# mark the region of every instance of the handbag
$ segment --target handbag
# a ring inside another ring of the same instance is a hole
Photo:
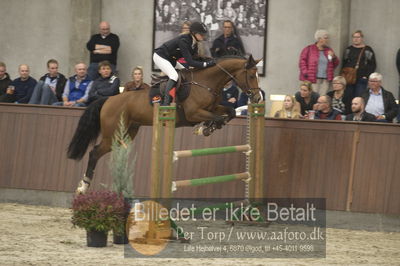
[[[346,81],[347,84],[352,85],[356,83],[357,77],[357,71],[359,67],[359,63],[362,55],[365,49],[365,47],[364,46],[360,53],[355,67],[346,67],[342,68],[340,75],[344,77]]]

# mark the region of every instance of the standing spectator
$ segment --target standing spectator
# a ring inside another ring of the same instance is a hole
[[[315,115],[315,119],[337,120],[342,120],[341,117],[341,113],[337,110],[332,108],[332,101],[330,97],[326,95],[319,97],[316,106],[317,111],[316,111]]]
[[[150,86],[147,84],[143,82],[143,68],[138,66],[132,70],[132,78],[133,80],[125,84],[123,92],[139,90],[146,89],[150,89]]]
[[[184,21],[181,26],[181,33],[179,34],[186,34],[190,33],[190,28],[191,22],[189,21]]]
[[[284,100],[282,104],[282,108],[275,113],[274,117],[277,118],[300,118],[301,114],[300,113],[300,104],[296,101],[294,96],[288,95],[286,95]]]
[[[300,86],[300,91],[298,91],[295,95],[295,97],[296,101],[300,103],[301,110],[301,114],[304,116],[308,110],[313,110],[313,106],[317,103],[319,96],[319,94],[313,91],[311,82],[307,81],[304,81]]]
[[[396,60],[396,65],[399,76],[399,91],[398,96],[400,100],[400,48],[397,53]],[[399,121],[400,123],[400,120]]]
[[[210,50],[213,57],[220,57],[228,54],[233,55],[244,55],[245,51],[240,37],[237,33],[237,31],[232,21],[226,19],[223,23],[223,34],[218,37],[218,38],[214,40],[213,44]]]
[[[330,83],[333,79],[334,75],[334,69],[339,65],[339,60],[332,49],[328,46],[329,40],[328,31],[320,29],[316,31],[315,35],[316,43],[307,46],[303,49],[301,53],[299,62],[300,74],[300,80],[303,81],[307,80],[311,82],[313,86],[313,90],[317,92],[322,95],[326,93],[329,89]]]
[[[372,122],[376,121],[376,117],[372,114],[369,113],[365,111],[365,102],[363,98],[361,97],[354,97],[352,101],[352,105],[351,110],[352,108],[352,113],[347,115],[346,117],[346,121],[367,121]]]
[[[67,81],[64,75],[58,72],[58,62],[54,59],[50,59],[47,63],[48,73],[41,77],[39,81],[36,85],[34,89],[33,93],[29,102],[29,104],[34,104],[51,105],[54,103],[62,100],[62,96],[66,82]]]
[[[399,77],[399,93],[398,91],[399,101],[400,99],[400,48],[397,53],[396,60],[396,66],[398,71]],[[400,123],[400,102],[398,106],[398,111],[397,122]]]
[[[119,94],[119,88],[120,82],[119,78],[114,75],[112,71],[112,67],[109,61],[104,61],[99,63],[99,69],[100,77],[94,81],[92,87],[89,92],[88,105],[92,102],[98,99],[115,95]]]
[[[384,89],[381,85],[383,76],[379,73],[375,72],[369,76],[368,85],[368,90],[365,91],[362,96],[366,102],[366,106],[365,110],[375,116],[378,122],[393,122],[393,120],[397,114],[397,105],[394,97],[392,93]]]
[[[15,79],[11,82],[7,91],[7,97],[3,98],[4,102],[28,103],[30,99],[34,89],[37,83],[37,81],[30,76],[30,70],[29,66],[25,64],[21,64],[18,69],[20,77]]]
[[[367,87],[369,75],[375,71],[376,67],[376,63],[375,54],[373,50],[369,45],[365,45],[363,38],[364,36],[361,30],[356,30],[352,35],[352,45],[346,48],[343,59],[343,67],[351,67],[357,69],[356,76],[356,84],[349,84],[348,87],[353,93],[353,97],[360,97]],[[357,65],[359,59],[359,63],[357,67]]]
[[[92,86],[93,82],[89,78],[87,74],[87,66],[83,63],[79,63],[75,65],[75,75],[71,76],[66,83],[62,97],[62,101],[52,104],[58,106],[75,107],[85,107],[88,98],[88,94]]]
[[[9,84],[10,86],[11,80],[9,75],[6,71],[6,67],[5,63],[1,62],[0,63],[0,102],[4,102],[6,98],[8,97],[7,92]]]
[[[221,105],[229,107],[236,108],[239,94],[239,91],[237,87],[234,83],[233,81],[229,81],[224,87],[222,93]]]
[[[326,94],[332,98],[332,107],[338,110],[343,114],[346,115],[350,113],[351,113],[351,104],[352,94],[348,87],[347,89],[346,86],[346,81],[344,77],[340,76],[336,76],[333,80],[332,84],[333,90]]]
[[[105,61],[109,61],[111,63],[112,71],[116,73],[117,58],[117,54],[120,44],[119,38],[117,35],[110,32],[110,23],[104,21],[99,24],[99,34],[93,35],[87,43],[87,48],[90,52],[90,63],[88,71],[89,79],[94,80],[99,77],[98,72],[98,66],[99,62]]]

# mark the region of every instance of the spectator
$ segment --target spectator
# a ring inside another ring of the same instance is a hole
[[[312,110],[313,110],[313,105],[317,103],[319,96],[319,94],[313,91],[311,82],[305,81],[300,85],[300,91],[299,91],[295,94],[295,98],[297,102],[299,102],[301,109],[301,115],[305,115],[307,111]]]
[[[365,91],[362,96],[365,100],[366,104],[365,110],[375,116],[378,122],[393,122],[393,120],[397,114],[397,105],[394,97],[392,93],[386,90],[381,86],[382,80],[382,74],[375,72],[369,76],[368,85],[368,90]]]
[[[282,105],[282,108],[275,113],[274,117],[277,118],[300,118],[301,114],[300,113],[300,104],[296,101],[294,96],[286,95]]]
[[[338,110],[343,114],[347,115],[347,114],[351,113],[351,104],[352,94],[349,89],[350,88],[346,88],[346,81],[344,77],[340,76],[336,76],[333,80],[332,85],[333,83],[333,91],[328,92],[327,95],[331,97],[332,101],[332,107]]]
[[[98,99],[115,95],[119,94],[119,90],[120,82],[119,78],[114,75],[112,71],[112,66],[109,61],[104,61],[99,63],[99,69],[100,77],[94,81],[92,87],[89,92],[88,105],[92,102]]]
[[[62,97],[62,101],[52,104],[58,106],[75,107],[85,107],[88,99],[88,95],[93,83],[89,78],[87,74],[87,66],[83,63],[79,63],[75,65],[75,75],[71,76],[66,83]]]
[[[334,70],[337,66],[339,64],[339,60],[332,49],[328,46],[329,40],[328,32],[325,30],[317,30],[315,34],[316,43],[307,46],[303,49],[301,53],[299,62],[300,74],[300,80],[303,81],[307,80],[311,82],[314,90],[321,95],[326,94],[329,88],[330,83],[333,79],[334,75]]]
[[[376,65],[375,54],[373,50],[370,46],[365,45],[363,38],[364,36],[361,30],[356,30],[352,35],[352,45],[347,48],[344,53],[343,62],[343,67],[351,67],[357,69],[356,76],[356,83],[347,85],[349,90],[353,92],[353,97],[360,97],[367,87],[368,79],[369,75],[375,71]],[[357,64],[358,60],[359,62],[358,67]]]
[[[332,100],[329,96],[325,95],[319,97],[317,102],[316,107],[315,119],[335,120],[342,120],[341,115],[341,113],[337,110],[332,108]]]
[[[225,86],[223,89],[222,94],[222,96],[221,105],[229,107],[236,108],[239,94],[239,91],[237,87],[234,83],[233,81],[229,81]]]
[[[399,90],[398,95],[400,100],[400,48],[397,53],[396,60],[396,65],[399,76]],[[398,111],[397,122],[400,123],[400,102],[398,106]]]
[[[237,103],[236,114],[239,115],[247,115],[247,110],[249,99],[248,95],[244,92],[242,91],[239,96],[239,99]],[[265,99],[265,93],[262,89],[261,92],[263,99]]]
[[[9,75],[6,71],[6,67],[5,63],[1,62],[0,63],[0,102],[3,102],[7,100],[4,100],[8,97],[7,92],[9,86],[11,82],[10,76]]]
[[[235,10],[232,7],[232,2],[227,0],[226,5],[223,11],[224,16],[228,18],[231,22],[236,20],[237,15]]]
[[[136,66],[132,71],[132,78],[133,80],[125,84],[123,92],[139,90],[146,89],[150,89],[150,86],[147,84],[143,82],[143,71],[142,67]]]
[[[346,117],[346,121],[366,121],[372,122],[376,121],[376,117],[372,114],[369,113],[365,111],[365,102],[363,98],[361,97],[357,97],[353,98],[352,103],[351,110],[352,108],[352,113],[347,115]]]
[[[4,97],[3,102],[28,103],[30,99],[37,82],[36,80],[29,76],[30,72],[29,66],[25,64],[21,64],[18,69],[20,77],[15,79],[11,82],[7,91],[6,97]]]
[[[398,94],[399,100],[400,98],[400,48],[397,53],[396,60],[396,65],[399,76],[399,90]],[[400,120],[399,121],[400,123]]]
[[[99,62],[105,61],[109,61],[111,64],[112,70],[115,74],[116,70],[117,60],[117,54],[120,44],[119,38],[117,35],[110,32],[110,23],[104,21],[99,24],[99,34],[94,34],[91,38],[87,43],[87,48],[90,52],[90,63],[88,71],[89,79],[94,80],[99,77],[98,72],[98,66]]]
[[[236,29],[232,21],[226,19],[223,23],[223,34],[218,37],[218,38],[214,40],[213,44],[210,50],[213,57],[220,57],[226,55],[244,55],[245,51],[240,37],[237,33]]]
[[[50,59],[47,63],[48,73],[41,77],[39,81],[36,85],[34,89],[33,93],[29,101],[29,105],[30,104],[52,105],[54,103],[62,100],[62,96],[66,82],[67,81],[64,75],[58,72],[58,62],[54,59]]]
[[[169,105],[173,99],[175,93],[173,89],[178,81],[178,74],[175,68],[178,59],[183,57],[188,66],[199,68],[209,67],[215,65],[214,59],[206,62],[197,61],[192,58],[198,54],[198,48],[197,43],[205,39],[207,32],[207,28],[203,23],[195,22],[190,25],[190,34],[182,34],[175,38],[166,42],[156,49],[154,50],[153,59],[155,65],[169,77],[166,87],[165,92],[163,105]]]
[[[184,21],[181,26],[181,34],[186,34],[190,33],[190,28],[191,22],[189,21]]]

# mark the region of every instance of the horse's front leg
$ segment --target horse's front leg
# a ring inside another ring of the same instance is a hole
[[[223,116],[214,113],[203,109],[199,109],[195,112],[185,114],[187,119],[190,122],[199,123],[204,122],[204,124],[199,126],[195,128],[195,134],[200,135],[208,136],[214,131],[215,131],[217,124],[223,124],[224,118]]]
[[[221,122],[223,123],[217,123],[217,128],[219,129],[224,125],[237,116],[234,108],[226,106],[220,105],[219,104],[216,108],[214,113],[217,115],[225,117],[223,118],[225,119]]]

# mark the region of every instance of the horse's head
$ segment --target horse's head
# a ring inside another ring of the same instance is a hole
[[[260,60],[254,60],[251,54],[250,57],[244,62],[236,65],[236,69],[232,72],[232,78],[236,83],[236,85],[242,89],[242,91],[246,93],[249,98],[251,103],[259,103],[264,100],[258,82],[258,75],[256,66]]]

